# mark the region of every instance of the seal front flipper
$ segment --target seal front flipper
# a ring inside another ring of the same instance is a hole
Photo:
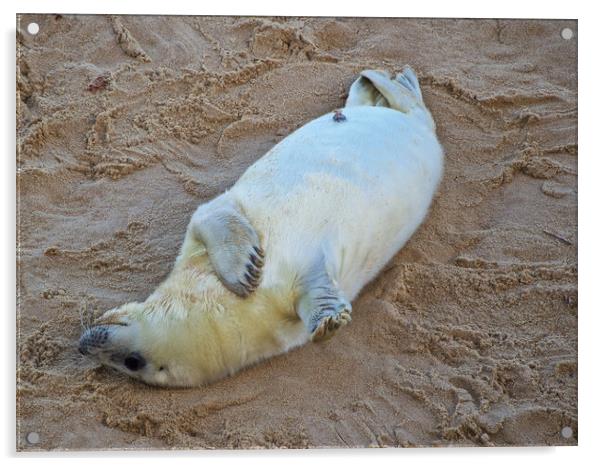
[[[301,281],[302,292],[296,306],[297,313],[310,333],[313,342],[330,339],[337,330],[351,321],[351,305],[341,292],[327,270],[322,256],[305,274]]]
[[[220,280],[227,289],[241,297],[247,297],[258,287],[261,279],[261,272],[264,262],[264,254],[256,231],[236,203],[221,196],[208,203],[201,205],[192,217],[191,224],[193,233],[197,239],[204,243],[212,265]]]

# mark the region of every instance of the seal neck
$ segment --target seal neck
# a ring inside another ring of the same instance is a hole
[[[308,335],[303,324],[294,311],[294,290],[260,288],[247,298],[240,298],[226,289],[215,274],[205,254],[181,259],[170,275],[146,301],[146,312],[153,313],[147,318],[158,321],[158,326],[168,328],[169,351],[173,358],[183,362],[194,376],[193,385],[209,383],[234,373],[243,367],[284,352],[307,341]]]

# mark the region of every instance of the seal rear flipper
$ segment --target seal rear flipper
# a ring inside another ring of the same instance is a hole
[[[371,80],[361,75],[351,86],[349,92],[345,105],[345,107],[358,106],[373,106],[390,107],[389,103],[379,90],[374,85]]]
[[[227,289],[241,297],[247,297],[258,287],[261,279],[261,271],[264,264],[264,255],[257,233],[247,218],[233,202],[221,196],[210,202],[199,207],[191,219],[192,234],[205,245],[211,263],[220,280]]]
[[[413,69],[409,65],[405,65],[403,69],[402,73],[398,73],[395,79],[401,84],[415,94],[422,104],[423,102],[422,95],[418,79]]]
[[[402,112],[407,113],[413,108],[417,106],[423,106],[422,98],[418,82],[414,72],[409,66],[406,66],[403,71],[394,78],[387,71],[377,70],[365,70],[360,73],[360,77],[352,84],[345,106],[356,106],[360,105],[388,107]]]
[[[329,275],[324,264],[322,257],[306,273],[301,282],[302,293],[295,307],[298,315],[304,323],[311,336],[311,340],[315,342],[330,339],[337,330],[350,322],[352,309],[351,305],[339,289],[335,282]]]
[[[360,106],[366,106],[387,107],[414,116],[435,130],[435,123],[429,111],[424,104],[419,83],[415,73],[412,68],[406,65],[402,72],[393,77],[388,72],[380,70],[365,70],[361,72],[359,78],[351,85],[345,107]]]

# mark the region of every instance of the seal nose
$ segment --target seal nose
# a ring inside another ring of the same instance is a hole
[[[84,355],[90,355],[93,348],[100,348],[105,345],[108,339],[109,335],[109,329],[105,326],[97,326],[89,329],[84,332],[81,337],[79,341],[79,352]]]

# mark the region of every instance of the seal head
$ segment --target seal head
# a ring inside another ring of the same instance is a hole
[[[169,321],[171,328],[166,331],[165,322],[161,325],[152,325],[153,320],[145,311],[145,305],[141,303],[130,303],[124,306],[107,312],[83,333],[79,341],[79,352],[84,355],[104,365],[108,366],[151,385],[168,386],[186,386],[197,383],[190,379],[190,374],[198,374],[198,365],[193,372],[189,366],[188,350],[181,339],[173,338],[176,334],[185,335],[185,330],[176,328],[179,321]]]

